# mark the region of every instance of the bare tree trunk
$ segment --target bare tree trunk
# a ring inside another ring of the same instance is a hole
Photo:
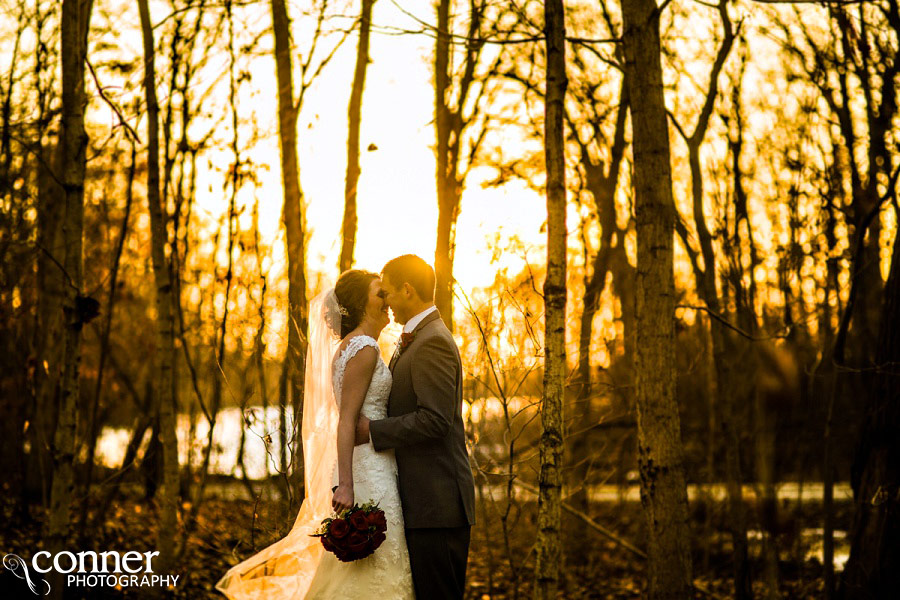
[[[458,214],[460,197],[456,180],[456,166],[451,153],[450,144],[459,142],[452,140],[453,112],[449,107],[451,38],[449,33],[451,0],[439,0],[437,7],[437,27],[435,53],[435,98],[436,156],[436,187],[439,211],[434,265],[436,279],[435,304],[448,326],[452,331],[452,269],[456,218]]]
[[[593,320],[599,307],[600,297],[605,287],[607,274],[612,270],[614,279],[628,279],[632,274],[626,270],[628,266],[624,243],[626,232],[617,226],[615,199],[622,162],[627,145],[625,134],[628,110],[627,85],[623,78],[620,89],[615,129],[610,154],[608,172],[603,171],[606,161],[595,161],[588,153],[587,145],[578,140],[581,151],[581,165],[585,172],[586,186],[594,199],[601,230],[600,246],[592,262],[591,274],[584,282],[583,311],[580,326],[578,352],[578,379],[580,386],[580,400],[590,395],[590,345],[593,329]],[[625,282],[618,282],[617,287],[625,287]],[[622,297],[623,316],[625,312],[625,301]]]
[[[732,540],[735,599],[744,600],[752,598],[752,586],[748,553],[746,513],[743,497],[743,477],[741,467],[740,438],[738,428],[741,421],[738,409],[746,395],[738,399],[731,394],[738,393],[737,386],[730,383],[734,375],[734,371],[729,364],[729,353],[738,353],[738,344],[734,343],[718,320],[710,318],[713,357],[716,376],[716,402],[719,408],[719,419],[725,446],[725,466],[729,524]]]
[[[285,511],[285,517],[289,516],[289,511],[293,504],[293,491],[291,487],[289,477],[288,456],[289,456],[287,399],[288,376],[288,363],[285,359],[281,364],[279,379],[279,456],[280,460],[278,469],[279,481],[283,486],[283,507]]]
[[[841,578],[840,597],[853,599],[892,597],[900,587],[900,520],[898,510],[900,503],[900,441],[897,432],[900,427],[900,314],[900,235],[895,235],[889,276],[885,291],[876,356],[876,374],[865,421],[860,434],[851,476],[856,508],[849,536],[851,544],[850,556]]]
[[[545,322],[543,400],[541,410],[540,464],[534,598],[539,600],[556,598],[558,594],[560,565],[562,559],[560,534],[561,516],[561,472],[563,449],[563,403],[565,392],[566,365],[565,330],[567,245],[564,129],[565,94],[568,82],[566,76],[564,7],[563,0],[548,0],[544,6],[547,65],[545,103],[545,158],[547,177],[547,276],[544,284]]]
[[[63,217],[64,201],[61,188],[54,172],[59,167],[63,145],[60,138],[55,153],[46,150],[42,132],[50,125],[45,97],[51,96],[40,86],[47,59],[42,31],[43,20],[38,16],[37,37],[40,42],[36,53],[35,82],[39,96],[38,136],[36,146],[38,181],[38,243],[41,249],[38,259],[38,316],[34,332],[35,366],[33,387],[34,391],[34,406],[31,426],[26,433],[31,446],[25,474],[24,493],[27,505],[38,499],[44,507],[49,506],[49,485],[52,479],[50,450],[54,426],[54,414],[57,403],[59,379],[61,371],[63,328],[61,304],[66,282],[59,261],[64,253],[60,222]]]
[[[13,92],[16,86],[16,70],[14,66],[20,59],[20,44],[23,34],[26,30],[27,17],[24,3],[21,4],[18,12],[13,46],[10,57],[10,66],[0,109],[0,197],[5,203],[13,197],[14,191],[11,178],[13,160],[11,128],[12,124],[12,104]]]
[[[663,93],[659,30],[659,13],[655,0],[624,0],[622,4],[625,50],[633,133],[635,212],[637,217],[636,394],[638,434],[638,462],[641,480],[641,499],[646,513],[649,538],[649,598],[686,598],[691,596],[692,582],[687,503],[679,414],[675,396],[673,239],[675,211],[672,189],[667,119]]]
[[[593,333],[593,322],[600,305],[600,298],[606,285],[607,274],[612,272],[613,286],[621,301],[624,330],[623,338],[631,337],[633,320],[628,317],[631,312],[629,302],[633,295],[628,292],[633,286],[633,270],[627,259],[624,242],[627,231],[618,227],[615,200],[621,167],[627,144],[625,136],[628,110],[627,87],[623,78],[620,88],[613,143],[610,149],[608,172],[603,171],[607,162],[591,157],[587,146],[576,134],[570,135],[580,146],[582,168],[586,182],[586,187],[593,197],[600,225],[600,239],[599,248],[591,261],[591,270],[585,272],[582,311],[579,326],[576,387],[578,391],[572,422],[580,423],[581,432],[567,436],[567,466],[571,468],[571,479],[574,486],[580,486],[580,491],[570,490],[570,499],[581,511],[587,513],[589,508],[588,493],[590,467],[596,456],[593,443],[596,432],[590,427],[594,423],[590,352]],[[578,540],[587,544],[590,540]]]
[[[260,240],[259,217],[259,201],[257,197],[252,215],[253,220],[254,252],[256,256],[260,290],[258,309],[259,323],[254,345],[254,359],[257,377],[257,381],[262,407],[264,431],[268,432],[268,419],[269,397],[265,365],[265,356],[266,346],[264,336],[266,325],[266,316],[265,305],[268,282],[267,278],[268,274],[263,268],[263,258]],[[267,435],[263,440],[266,445],[265,475],[264,479],[268,484],[269,472],[269,462],[268,457],[271,451],[269,446],[271,438]]]
[[[179,471],[176,430],[174,370],[176,357],[173,289],[165,249],[168,242],[167,219],[167,208],[161,204],[160,190],[159,141],[159,109],[155,86],[155,49],[148,0],[138,0],[143,39],[144,59],[144,84],[146,98],[148,122],[147,195],[151,224],[152,261],[156,291],[157,324],[156,375],[154,398],[158,412],[159,440],[162,453],[162,480],[157,492],[160,521],[157,542],[161,563],[158,571],[165,572],[173,567],[177,532],[178,479]]]
[[[775,482],[776,423],[767,405],[764,392],[756,385],[753,396],[753,408],[756,434],[755,439],[757,486],[757,511],[763,537],[762,557],[764,564],[763,572],[765,585],[762,597],[774,599],[779,597],[779,581],[777,539],[777,501]],[[754,365],[753,373],[759,372],[759,367]],[[757,349],[751,347],[751,353],[756,354]],[[758,362],[755,356],[751,360]]]
[[[302,450],[299,433],[302,412],[307,324],[307,307],[305,261],[306,230],[304,217],[303,196],[300,185],[297,152],[296,126],[298,110],[294,103],[290,26],[285,0],[272,0],[273,31],[275,42],[275,58],[278,89],[279,131],[281,157],[282,179],[284,188],[283,211],[287,250],[289,289],[288,355],[290,394],[293,404],[291,472],[291,485],[298,493],[295,497],[298,502],[303,498],[304,472]]]
[[[48,549],[53,553],[63,550],[71,531],[70,506],[74,489],[74,468],[77,420],[77,403],[79,396],[81,326],[95,316],[98,307],[93,299],[82,296],[84,187],[87,138],[84,126],[85,97],[84,86],[84,73],[92,0],[65,0],[62,6],[60,43],[62,66],[62,117],[59,143],[62,147],[60,169],[63,192],[64,212],[61,220],[64,255],[64,278],[62,307],[64,315],[63,338],[63,369],[60,384],[58,418],[53,440],[52,454],[53,476],[46,536]],[[50,578],[53,597],[61,598],[63,590],[62,575],[54,571]]]
[[[236,210],[236,198],[241,185],[241,159],[238,140],[237,81],[235,76],[236,54],[234,46],[234,22],[232,8],[232,1],[228,0],[225,4],[226,19],[228,23],[229,83],[229,107],[231,114],[232,139],[231,148],[233,155],[232,167],[229,176],[231,185],[228,215],[226,246],[227,264],[225,276],[225,289],[222,315],[212,356],[216,363],[212,366],[213,388],[208,416],[209,429],[197,486],[193,493],[190,508],[184,516],[184,536],[189,536],[194,530],[208,480],[210,460],[214,445],[214,434],[221,406],[226,361],[225,341],[229,314],[229,304],[234,274],[234,246],[235,234],[234,227],[238,214]],[[180,559],[187,546],[182,546],[178,555]]]
[[[110,349],[110,339],[113,311],[115,303],[119,269],[123,250],[128,233],[128,225],[133,199],[133,184],[136,166],[136,148],[135,141],[131,139],[131,147],[126,192],[126,204],[117,242],[114,260],[111,269],[104,328],[101,336],[99,361],[91,411],[91,417],[88,428],[88,451],[80,514],[79,537],[85,541],[88,522],[88,511],[90,504],[90,489],[93,482],[93,474],[96,449],[100,426],[98,415],[101,397],[105,363]]]
[[[744,340],[735,340],[733,332],[726,330],[721,319],[709,318],[710,338],[714,362],[715,386],[713,399],[721,427],[724,439],[727,506],[732,543],[734,592],[736,600],[747,600],[753,597],[752,581],[749,560],[746,509],[743,498],[743,482],[739,425],[743,420],[739,407],[746,405],[746,385],[734,376],[733,365],[742,363],[737,353],[746,351],[747,345]],[[734,234],[737,239],[741,221],[745,223],[750,259],[750,274],[754,271],[759,262],[753,239],[740,165],[743,142],[743,119],[740,99],[742,79],[737,79],[732,90],[733,115],[731,119],[735,138],[729,133],[729,144],[731,152],[735,211]],[[746,304],[741,301],[742,275],[737,269],[730,278],[740,325],[746,332],[756,331],[756,319],[753,307],[756,294],[756,281],[752,276],[749,289],[750,299]],[[715,275],[707,281],[705,274],[716,269],[704,270],[702,298],[713,312],[719,313],[724,302],[720,303],[715,286]],[[710,232],[705,225],[701,199],[695,203],[695,218],[704,222],[698,229],[704,251],[714,259]],[[699,159],[690,163],[697,172],[692,177],[701,178]],[[720,5],[723,22],[729,27],[726,8]],[[736,264],[744,264],[742,256],[737,259]],[[753,373],[751,369],[743,366],[742,371]],[[743,77],[744,66],[742,61],[740,78]],[[723,281],[723,289],[727,289],[728,281]]]
[[[698,252],[692,249],[686,235],[682,235],[684,245],[690,254],[698,293],[715,318],[710,318],[710,341],[715,377],[710,383],[714,393],[713,411],[718,411],[718,415],[711,414],[712,422],[717,415],[725,442],[725,464],[729,517],[728,523],[731,530],[735,597],[739,600],[746,600],[752,597],[740,460],[740,438],[737,428],[740,421],[737,414],[736,394],[744,392],[741,385],[735,384],[730,361],[735,361],[733,354],[746,348],[735,341],[720,319],[722,305],[716,285],[716,260],[712,235],[706,223],[704,208],[704,191],[700,152],[718,94],[718,80],[737,35],[728,15],[726,2],[720,1],[718,9],[724,32],[723,38],[710,71],[709,87],[693,132],[689,135],[673,120],[688,147],[689,166],[691,175],[692,212],[703,263],[701,270],[696,256]]]
[[[132,428],[131,438],[126,446],[121,466],[111,479],[105,480],[106,491],[97,506],[97,510],[91,524],[100,527],[101,518],[104,517],[121,490],[121,484],[125,474],[134,467],[138,451],[147,430],[151,427],[153,418],[147,411],[139,412]],[[147,397],[145,401],[148,408],[152,405],[151,393],[152,385],[148,378],[147,385]]]
[[[362,0],[362,6],[359,27],[359,40],[356,63],[348,111],[349,121],[347,170],[345,184],[345,204],[342,228],[343,240],[338,271],[342,272],[351,268],[353,261],[357,224],[357,189],[360,173],[359,154],[362,99],[369,60],[369,45],[372,8],[376,0]]]
[[[485,35],[482,26],[487,3],[483,0],[469,0],[467,39],[464,56],[458,76],[453,73],[451,62],[452,0],[438,0],[437,5],[437,26],[435,52],[435,76],[436,190],[438,202],[438,220],[434,263],[436,282],[435,303],[448,327],[453,330],[453,266],[455,250],[455,230],[460,208],[461,197],[466,174],[472,166],[487,129],[487,119],[482,119],[480,129],[466,149],[467,164],[461,166],[461,154],[464,133],[472,128],[482,111],[480,99],[485,95],[488,80],[498,72],[500,53],[486,73],[476,74]],[[493,33],[500,34],[499,21],[501,17],[491,22]],[[473,101],[468,100],[470,92],[476,95]]]
[[[835,400],[842,396],[840,388],[843,382],[832,359],[829,365],[822,360],[815,371],[816,376],[821,371],[829,383],[825,394],[826,398],[825,418],[822,441],[823,487],[823,572],[825,587],[824,599],[831,600],[836,592],[834,565],[834,527],[833,492],[834,472],[832,452],[832,428]],[[832,329],[831,295],[834,294],[838,315],[841,310],[838,282],[839,262],[834,249],[837,244],[835,210],[836,198],[825,195],[827,217],[825,233],[828,244],[827,274],[824,303],[822,301],[822,320],[824,328],[823,356],[833,355],[836,331]],[[840,170],[831,168],[832,177],[840,177]],[[842,189],[837,185],[832,184],[835,191]]]

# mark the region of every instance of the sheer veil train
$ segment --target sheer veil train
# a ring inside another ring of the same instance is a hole
[[[320,524],[322,519],[332,514],[331,499],[332,470],[337,458],[336,439],[338,412],[332,385],[332,360],[339,343],[340,319],[339,306],[333,288],[319,294],[310,302],[309,321],[309,344],[307,348],[302,423],[302,444],[305,467],[304,477],[306,494],[290,532],[283,538],[231,568],[216,584],[216,588],[232,600],[296,600],[305,596],[324,551],[318,538],[309,536]]]

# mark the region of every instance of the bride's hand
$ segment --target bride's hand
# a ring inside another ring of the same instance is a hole
[[[344,485],[339,485],[333,494],[332,505],[334,510],[339,513],[352,507],[354,503],[354,494],[352,486]]]

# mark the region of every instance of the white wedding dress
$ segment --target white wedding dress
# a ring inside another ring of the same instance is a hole
[[[340,317],[333,289],[317,296],[310,304],[309,338],[304,385],[304,406],[302,418],[305,496],[292,528],[286,536],[230,568],[216,584],[216,589],[232,600],[359,600],[373,598],[379,600],[415,600],[398,485],[397,465],[393,451],[376,452],[371,443],[355,446],[353,456],[354,499],[359,505],[373,500],[385,513],[387,523],[386,540],[369,557],[348,563],[340,562],[332,553],[324,551],[319,538],[309,536],[319,528],[323,518],[332,516],[332,487],[337,481],[336,433],[339,417],[340,394],[347,362],[365,346],[378,348],[376,340],[368,336],[356,336],[338,353],[340,341],[336,334]],[[379,355],[360,413],[371,420],[387,417],[387,405],[392,383],[391,373]]]
[[[357,504],[376,501],[385,513],[387,524],[386,539],[370,557],[347,563],[341,562],[330,551],[323,554],[305,598],[309,600],[348,600],[376,598],[382,600],[402,600],[415,598],[408,553],[405,539],[403,518],[398,486],[397,466],[393,450],[377,453],[369,442],[354,447],[353,464],[354,499]],[[391,373],[379,354],[374,371],[360,413],[372,421],[387,417],[387,404],[392,382]],[[340,403],[343,378],[347,363],[364,347],[371,346],[378,349],[377,341],[370,336],[361,335],[353,337],[334,359],[332,375],[335,399]],[[335,463],[332,480],[333,485],[337,485],[337,466]]]

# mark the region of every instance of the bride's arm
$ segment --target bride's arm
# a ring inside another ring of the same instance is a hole
[[[351,507],[354,501],[352,462],[357,420],[375,368],[378,352],[373,346],[366,346],[359,350],[348,362],[344,372],[341,389],[341,400],[337,434],[338,470],[338,486],[334,493],[332,504],[334,509],[339,512]]]

